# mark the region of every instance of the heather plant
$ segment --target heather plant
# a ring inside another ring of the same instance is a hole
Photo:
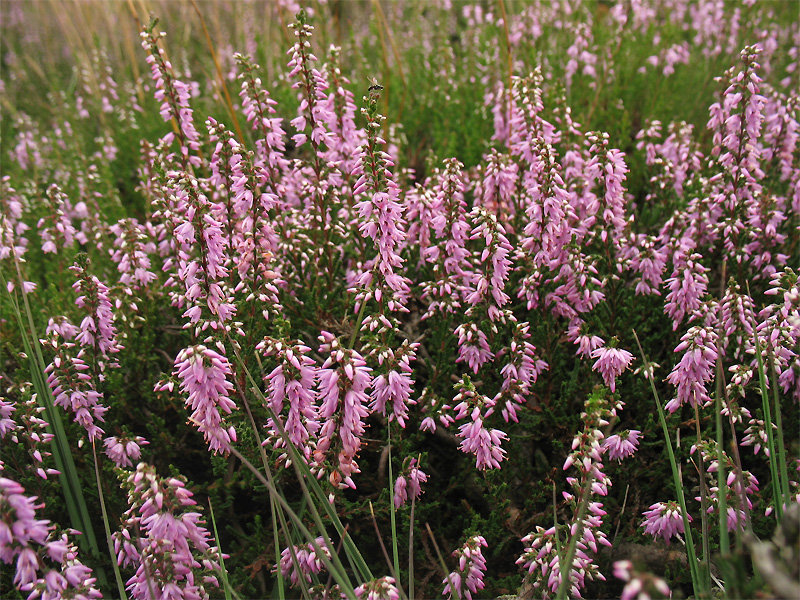
[[[592,2],[200,3],[134,2],[109,12],[87,2],[48,14],[39,2],[1,4],[0,143],[0,424],[0,588],[4,597],[244,598],[248,597],[467,598],[515,594],[522,598],[795,595],[799,485],[800,368],[798,47],[800,22],[789,3],[701,0]]]

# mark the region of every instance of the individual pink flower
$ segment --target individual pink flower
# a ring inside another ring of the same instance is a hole
[[[660,536],[668,543],[673,536],[684,533],[684,522],[680,507],[677,502],[671,501],[666,503],[658,502],[650,506],[649,510],[644,512],[645,519],[640,526],[645,527],[645,533],[655,537]],[[687,515],[688,521],[692,521],[691,515]]]
[[[615,378],[626,370],[633,359],[633,355],[626,350],[607,346],[602,346],[592,351],[591,357],[597,359],[593,366],[593,370],[599,371],[611,391],[614,392],[616,384]]]
[[[603,446],[611,459],[616,459],[619,461],[632,455],[637,449],[641,432],[636,430],[626,430],[620,433],[610,436],[603,442]]]

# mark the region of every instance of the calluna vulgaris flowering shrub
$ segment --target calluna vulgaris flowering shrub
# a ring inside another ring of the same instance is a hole
[[[81,15],[19,2],[1,4],[0,115],[4,123],[0,153],[0,439],[0,596],[27,598],[206,598],[215,597],[478,598],[510,593],[524,598],[797,595],[797,549],[786,545],[799,510],[800,266],[800,21],[790,3],[708,0],[569,2],[306,3],[283,0],[270,3],[152,3],[161,25],[135,3]],[[137,22],[140,49],[127,35]]]

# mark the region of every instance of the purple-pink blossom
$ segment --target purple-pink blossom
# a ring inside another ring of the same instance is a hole
[[[593,370],[599,371],[610,390],[614,393],[616,386],[616,378],[628,368],[633,359],[633,355],[626,350],[607,346],[602,346],[592,351],[591,357],[597,359],[593,366]]]
[[[36,497],[26,496],[24,488],[17,482],[5,477],[0,477],[0,561],[8,565],[15,564],[15,572],[12,583],[16,590],[28,594],[29,598],[41,597],[47,599],[72,597],[79,598],[101,598],[102,594],[95,587],[96,581],[91,569],[80,562],[76,547],[71,544],[66,534],[56,534],[49,520],[36,518],[36,511],[45,506],[36,502]]]
[[[710,400],[705,386],[713,377],[714,366],[718,357],[716,343],[717,335],[713,327],[694,326],[681,338],[681,342],[675,349],[676,353],[684,352],[680,361],[666,379],[677,388],[677,395],[665,407],[672,413],[684,404],[696,405],[701,406]]]
[[[399,592],[395,585],[395,580],[393,577],[386,576],[364,583],[355,588],[354,592],[359,599],[370,600],[399,600],[400,596]]]
[[[417,465],[417,459],[413,458],[408,460],[408,462],[402,474],[395,480],[393,501],[396,508],[403,506],[409,499],[420,497],[422,493],[421,484],[427,481],[428,477]]]
[[[626,430],[620,433],[610,436],[603,441],[603,447],[608,454],[609,458],[620,461],[634,454],[637,449],[641,432],[636,430]]]
[[[330,560],[331,554],[322,537],[318,537],[314,540],[319,550],[311,543],[303,545],[296,545],[291,548],[284,548],[281,553],[281,557],[279,567],[283,576],[288,577],[292,585],[297,586],[301,576],[310,584],[312,574],[319,574],[324,568],[324,562],[320,557],[320,549],[326,558]],[[294,561],[291,555],[294,554]]]
[[[677,502],[671,501],[666,503],[658,502],[650,506],[649,510],[644,512],[645,520],[639,525],[645,528],[645,533],[656,537],[661,536],[667,544],[673,536],[684,533],[684,522],[682,512]],[[692,521],[691,515],[686,515],[688,521]]]
[[[667,597],[672,596],[669,587],[663,579],[648,573],[641,573],[636,569],[631,561],[627,560],[614,562],[614,576],[619,579],[626,582],[621,596],[621,600],[651,600],[653,593],[657,593]]]
[[[453,556],[458,559],[458,568],[447,576],[442,582],[445,586],[442,595],[448,595],[448,598],[461,597],[472,600],[473,595],[486,586],[483,580],[486,569],[486,561],[482,554],[481,547],[489,547],[484,537],[480,535],[474,535],[466,541],[461,548],[453,552]]]
[[[227,379],[232,372],[230,364],[225,356],[203,345],[197,345],[182,350],[176,358],[174,372],[181,381],[181,390],[186,396],[186,405],[193,410],[190,419],[203,434],[206,441],[213,452],[226,454],[230,451],[231,443],[237,440],[236,432],[233,426],[225,426],[224,417],[236,408],[236,404],[230,399],[229,394],[234,385]],[[160,386],[156,389],[164,389],[168,386]]]
[[[105,453],[114,463],[118,467],[122,468],[134,466],[132,461],[138,461],[141,456],[141,446],[149,444],[149,442],[140,436],[131,437],[127,436],[115,437],[117,436],[111,436],[104,439],[103,443]]]

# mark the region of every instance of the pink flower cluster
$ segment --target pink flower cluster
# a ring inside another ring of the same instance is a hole
[[[482,553],[481,547],[489,547],[484,537],[480,535],[474,535],[466,541],[464,545],[452,554],[458,559],[458,568],[447,576],[442,582],[445,586],[442,595],[448,595],[448,598],[461,597],[472,600],[472,594],[476,594],[486,586],[483,580],[486,569],[486,561]]]
[[[712,327],[704,327],[694,326],[683,336],[680,344],[676,347],[675,352],[684,352],[680,362],[667,377],[667,381],[677,387],[677,396],[666,405],[667,410],[674,413],[681,405],[702,406],[710,400],[704,384],[712,379],[715,363],[718,357],[716,345],[717,335]]]
[[[432,187],[430,205],[426,212],[422,207],[424,195],[420,196],[410,193],[406,197],[409,204],[409,243],[417,241],[423,259],[434,266],[434,280],[423,283],[423,299],[430,301],[425,317],[433,315],[436,311],[451,312],[461,307],[461,302],[466,293],[466,289],[472,279],[472,275],[468,260],[470,253],[466,246],[470,233],[470,226],[466,215],[464,195],[466,188],[466,181],[462,170],[464,165],[453,158],[445,161],[444,172],[437,171],[435,179],[427,182],[425,188]]]
[[[73,245],[77,233],[68,214],[72,208],[68,198],[55,183],[47,189],[47,195],[50,205],[49,216],[40,218],[37,224],[40,231],[40,235],[43,242],[41,250],[45,253],[58,253],[59,249],[67,249]]]
[[[335,453],[335,457],[330,457],[330,481],[334,486],[356,488],[351,475],[361,472],[355,459],[361,447],[361,438],[365,429],[364,418],[370,413],[367,406],[368,390],[372,382],[371,370],[360,355],[354,350],[343,348],[336,337],[327,331],[320,334],[321,345],[319,351],[328,356],[319,370],[320,407],[319,411],[320,419],[326,419],[320,431],[317,445],[314,452],[315,461],[321,465],[329,454]]]
[[[500,468],[500,462],[505,459],[506,452],[501,445],[503,440],[507,439],[506,433],[497,429],[490,429],[485,426],[485,421],[494,411],[494,401],[478,393],[469,377],[465,375],[455,386],[458,393],[453,400],[456,420],[468,418],[466,422],[459,426],[458,437],[462,439],[460,448],[463,452],[474,454],[476,458],[476,468],[483,470],[487,468]]]
[[[132,467],[133,465],[132,461],[138,461],[141,457],[141,446],[149,444],[149,442],[140,436],[131,437],[127,436],[115,437],[117,436],[111,436],[104,439],[103,443],[105,447],[104,451],[117,467],[121,468]]]
[[[666,503],[658,502],[650,506],[649,510],[644,512],[645,519],[640,526],[645,527],[645,533],[656,537],[661,536],[667,544],[673,536],[684,533],[684,518],[680,507],[674,500]],[[692,521],[691,515],[686,515],[688,521]]]
[[[614,576],[621,580],[626,582],[620,600],[650,600],[656,593],[666,597],[671,597],[671,592],[666,582],[662,579],[651,574],[639,572],[634,566],[632,562],[627,560],[614,562]]]
[[[615,459],[619,461],[630,456],[636,452],[640,440],[641,432],[636,430],[626,430],[620,433],[610,436],[603,441],[603,446],[609,457],[613,460]]]
[[[510,360],[500,369],[503,380],[501,388],[497,395],[493,398],[493,402],[502,406],[501,413],[506,422],[510,420],[518,422],[516,411],[518,405],[524,405],[532,387],[542,372],[548,368],[548,364],[539,358],[536,353],[536,347],[528,341],[530,337],[529,330],[529,323],[514,323],[514,331],[511,343],[506,353]]]
[[[396,479],[394,487],[394,496],[393,501],[396,508],[400,508],[411,498],[419,498],[422,493],[421,484],[428,480],[428,476],[418,467],[416,458],[407,459],[407,461],[402,474]]]
[[[218,548],[211,546],[213,542],[200,513],[193,509],[197,504],[181,479],[159,477],[152,466],[141,462],[122,484],[127,489],[129,509],[125,514],[120,531],[114,534],[114,545],[119,565],[136,567],[136,573],[127,581],[127,588],[135,600],[151,600],[155,591],[162,598],[181,600],[208,600],[207,586],[219,587],[218,576],[221,568],[218,563],[220,555]]]
[[[311,583],[311,574],[318,574],[324,569],[324,563],[317,553],[319,552],[312,543],[301,546],[294,546],[292,549],[284,548],[281,553],[280,563],[279,567],[283,576],[288,577],[292,585],[298,585],[300,577],[303,577],[307,583]],[[331,558],[330,550],[327,547],[322,537],[315,538],[316,546],[320,548],[327,558]]]
[[[279,363],[265,378],[268,385],[270,408],[276,416],[286,414],[282,422],[282,426],[291,441],[300,452],[307,454],[306,459],[310,459],[310,450],[307,442],[320,428],[315,386],[317,382],[318,369],[313,359],[308,356],[312,349],[298,341],[290,342],[279,340],[265,339],[256,347],[264,352],[265,356],[275,356]],[[283,447],[283,442],[279,437],[276,442],[276,447]],[[270,428],[276,429],[273,422]],[[278,436],[274,430],[271,435]]]
[[[141,32],[142,46],[148,53],[146,60],[150,66],[152,78],[156,86],[155,97],[161,103],[160,112],[164,122],[173,119],[179,124],[178,135],[181,146],[181,158],[184,168],[189,164],[199,167],[200,161],[198,156],[189,156],[190,151],[197,152],[199,148],[199,135],[194,125],[193,112],[189,104],[190,94],[190,87],[184,82],[172,76],[172,65],[164,57],[164,49],[159,47],[157,41],[165,36],[164,32],[156,34],[153,30],[155,22]],[[165,139],[171,141],[174,134],[170,133]]]
[[[419,344],[409,344],[406,339],[395,351],[389,347],[378,355],[379,365],[386,371],[374,373],[370,395],[372,399],[371,410],[384,415],[389,411],[389,421],[396,420],[404,428],[408,417],[408,406],[417,403],[410,398],[414,381],[411,377],[412,369],[410,362],[416,358],[416,350]]]
[[[175,374],[181,380],[180,389],[187,395],[186,404],[193,410],[190,419],[202,433],[212,452],[226,454],[230,451],[231,445],[237,438],[234,427],[225,425],[224,416],[231,413],[237,406],[228,396],[234,385],[227,379],[231,372],[231,366],[225,356],[203,345],[196,345],[182,350],[175,359]],[[171,390],[173,384],[170,382],[156,387],[156,391]]]
[[[91,598],[102,598],[102,594],[95,588],[96,578],[92,577],[92,570],[81,563],[77,556],[77,549],[69,541],[66,534],[56,535],[50,521],[36,519],[36,510],[44,506],[36,504],[36,497],[26,497],[24,488],[12,479],[0,477],[0,561],[8,565],[15,564],[13,583],[15,589],[28,595],[29,599],[55,600],[66,597],[87,600]]]
[[[354,204],[360,219],[359,230],[361,234],[372,239],[379,253],[371,262],[371,270],[364,270],[356,280],[357,288],[364,291],[358,296],[357,305],[372,298],[390,311],[408,311],[405,307],[410,292],[408,279],[398,272],[405,261],[397,252],[406,237],[403,215],[404,207],[400,199],[400,188],[394,180],[390,167],[394,164],[388,154],[378,148],[386,143],[378,134],[382,117],[377,112],[378,96],[374,91],[367,100],[368,106],[362,110],[367,119],[367,140],[359,153],[360,163],[351,174],[359,177],[353,188],[353,197],[366,194],[367,198]]]
[[[616,385],[616,378],[624,372],[633,360],[633,355],[626,350],[608,346],[601,346],[591,352],[591,357],[597,359],[593,366],[593,370],[598,370],[611,391],[614,392]]]
[[[75,343],[59,341],[57,334],[53,333],[43,344],[55,353],[53,360],[45,369],[47,376],[47,383],[53,394],[55,404],[75,414],[75,420],[85,429],[90,440],[98,439],[105,432],[97,425],[97,421],[104,422],[104,416],[109,408],[102,404],[103,396],[96,388],[90,371],[90,367],[83,359],[80,353],[73,355],[71,349],[75,347]]]
[[[400,594],[398,590],[395,586],[395,580],[393,577],[386,576],[364,583],[355,588],[354,592],[359,599],[370,600],[399,600]]]
[[[562,563],[569,559],[558,551],[556,537],[562,527],[567,530],[567,541],[562,548],[569,546],[574,538],[575,553],[569,566],[568,579],[569,594],[579,598],[588,581],[605,579],[590,555],[598,553],[598,545],[612,546],[602,529],[603,517],[607,515],[602,503],[593,500],[593,496],[606,496],[612,480],[603,473],[602,455],[607,449],[603,442],[604,436],[600,428],[609,425],[608,419],[615,417],[622,405],[618,402],[610,402],[603,396],[609,392],[600,390],[585,401],[585,410],[581,416],[585,428],[573,438],[572,451],[565,461],[564,468],[576,467],[580,474],[580,479],[568,476],[567,481],[572,488],[572,492],[561,492],[564,498],[574,510],[574,515],[568,527],[557,525],[546,530],[540,526],[521,540],[526,548],[516,562],[533,575],[533,585],[545,599],[556,593],[562,585]],[[583,504],[586,508],[583,517],[578,507]]]
[[[117,264],[120,275],[119,283],[130,289],[144,289],[158,277],[151,269],[150,255],[155,249],[154,245],[145,231],[145,228],[138,224],[135,219],[123,219],[108,228],[115,237],[114,242],[115,250],[111,252],[111,258]]]

